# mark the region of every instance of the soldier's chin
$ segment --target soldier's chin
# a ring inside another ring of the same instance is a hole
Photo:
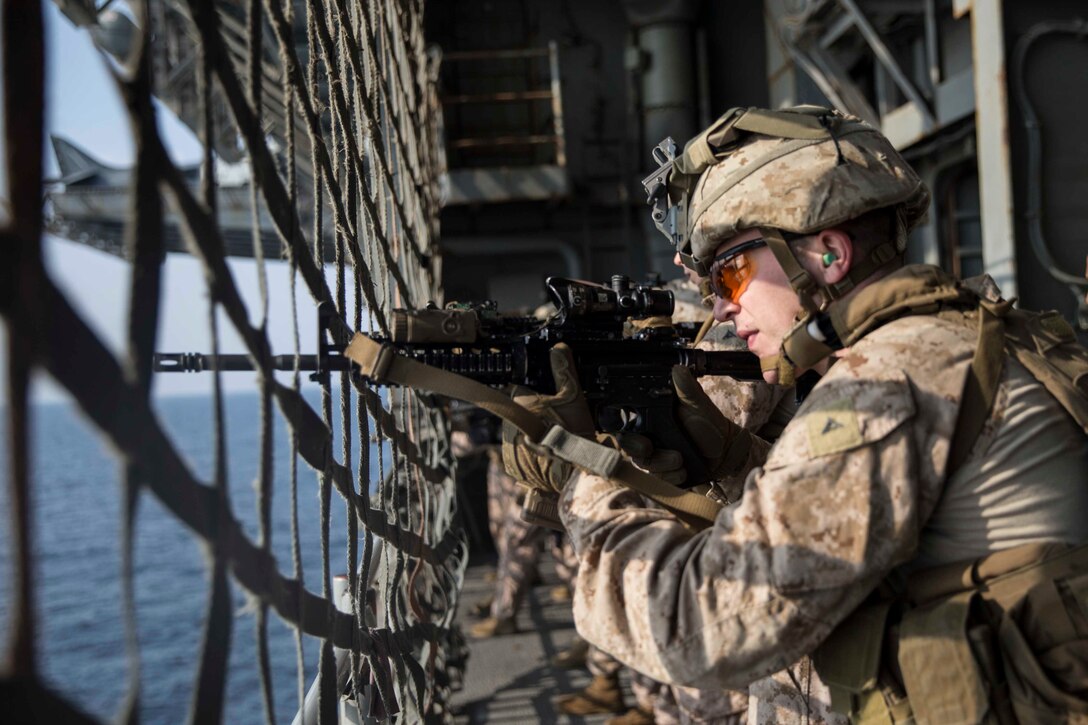
[[[774,385],[778,384],[779,380],[779,371],[773,368],[772,369],[762,370],[762,376],[766,383]]]

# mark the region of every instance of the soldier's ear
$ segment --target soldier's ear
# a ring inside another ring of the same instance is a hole
[[[855,260],[855,246],[853,240],[847,232],[838,228],[829,228],[822,231],[812,237],[813,243],[811,248],[818,258],[818,268],[823,284],[827,285],[836,284],[844,279],[852,267]]]

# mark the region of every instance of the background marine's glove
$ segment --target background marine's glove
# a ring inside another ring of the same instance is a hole
[[[513,398],[515,402],[536,413],[549,424],[558,425],[577,435],[591,438],[594,433],[593,420],[578,380],[572,353],[567,345],[560,343],[550,350],[550,362],[557,393],[552,397],[524,389],[517,390]],[[574,472],[574,467],[569,463],[556,458],[546,449],[528,439],[516,428],[506,422],[503,427],[502,443],[503,463],[508,474],[531,487],[559,493]]]

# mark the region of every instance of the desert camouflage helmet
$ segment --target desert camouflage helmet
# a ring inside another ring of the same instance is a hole
[[[908,232],[921,220],[930,202],[927,187],[883,135],[859,119],[826,108],[803,106],[775,111],[751,108],[733,108],[688,144],[680,156],[671,155],[668,141],[654,151],[662,167],[643,182],[654,206],[653,219],[676,246],[685,265],[706,277],[716,248],[741,230],[758,229],[797,293],[802,306],[792,329],[786,333],[779,356],[760,360],[766,369],[776,369],[780,383],[791,383],[795,373],[842,343],[828,336],[826,322],[836,303],[863,281],[904,254]],[[811,234],[880,209],[895,210],[895,237],[859,253],[845,277],[835,284],[823,285],[806,271],[787,241],[790,236]]]
[[[879,208],[899,208],[902,233],[894,251],[902,253],[906,233],[923,217],[930,198],[925,185],[882,134],[861,120],[824,107],[802,106],[775,111],[752,108],[733,108],[685,146],[684,152],[673,160],[667,176],[668,229],[658,224],[676,245],[686,264],[703,275],[716,246],[739,231],[751,228],[773,228],[789,234],[807,234],[842,223]]]

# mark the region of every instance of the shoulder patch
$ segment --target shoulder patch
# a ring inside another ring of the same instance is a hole
[[[819,410],[805,416],[808,432],[809,448],[812,455],[817,457],[831,454],[859,446],[863,442],[853,401],[849,398],[842,398],[831,403]]]
[[[763,468],[771,470],[799,462],[838,454],[878,442],[915,415],[916,409],[911,385],[906,375],[900,370],[885,371],[881,379],[863,379],[835,376],[833,371],[813,391],[772,449]]]

